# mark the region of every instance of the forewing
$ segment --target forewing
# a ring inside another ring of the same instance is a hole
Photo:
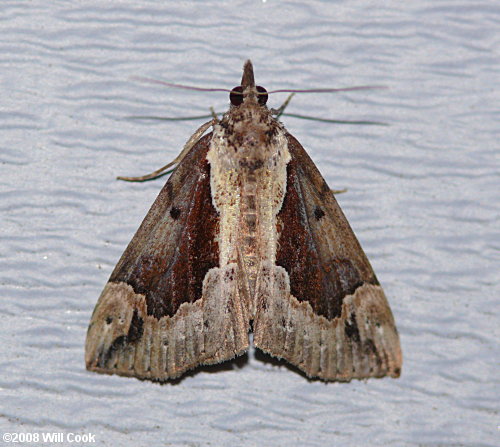
[[[86,345],[86,368],[99,372],[113,373],[157,380],[173,378],[200,364],[217,363],[242,353],[248,347],[247,322],[242,318],[234,272],[228,272],[234,265],[219,269],[218,232],[218,215],[212,203],[210,188],[210,167],[206,159],[211,137],[211,133],[199,140],[181,162],[160,193],[137,232],[119,261],[98,301],[88,329]]]
[[[353,378],[379,377],[389,375],[396,377],[400,374],[402,359],[398,335],[389,305],[368,260],[328,186],[310,158],[294,137],[288,135],[288,146],[291,156],[287,169],[287,189],[282,207],[277,217],[279,238],[275,266],[269,265],[264,269],[255,326],[255,345],[271,355],[284,358],[304,371],[309,377],[318,377],[328,380],[349,380]]]

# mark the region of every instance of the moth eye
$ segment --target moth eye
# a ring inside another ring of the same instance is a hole
[[[242,86],[238,86],[234,88],[233,88],[230,93],[230,101],[232,105],[237,106],[241,105],[243,101],[243,88]]]
[[[266,104],[268,99],[268,95],[267,91],[264,87],[258,86],[256,87],[258,94],[258,101],[260,105],[264,105]]]

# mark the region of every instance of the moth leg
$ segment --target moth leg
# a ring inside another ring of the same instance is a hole
[[[218,116],[213,107],[210,107],[210,111],[213,118],[214,119],[212,120],[216,122],[213,124],[219,123],[219,121]]]
[[[137,177],[118,176],[117,179],[132,182],[141,182],[158,178],[159,177],[164,174],[167,169],[175,165],[179,164],[186,155],[194,146],[201,137],[209,127],[217,123],[219,119],[215,118],[199,127],[186,143],[183,149],[179,155],[171,162],[149,174]]]
[[[284,111],[288,105],[295,93],[291,93],[293,94],[290,94],[283,104],[277,109],[271,109],[271,113],[277,117],[275,118],[279,118],[284,112]]]
[[[346,188],[344,188],[339,190],[331,189],[332,194],[339,194],[347,192],[349,190]]]

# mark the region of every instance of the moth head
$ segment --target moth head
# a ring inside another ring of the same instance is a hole
[[[233,88],[230,93],[230,101],[233,106],[239,106],[244,103],[251,102],[260,104],[261,106],[265,106],[268,98],[267,90],[263,87],[255,85],[255,81],[253,67],[251,61],[247,60],[243,69],[243,74],[240,86]]]

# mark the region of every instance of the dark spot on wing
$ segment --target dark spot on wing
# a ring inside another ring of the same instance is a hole
[[[115,338],[107,350],[102,350],[99,354],[97,362],[97,365],[102,368],[111,368],[115,366],[109,363],[114,357],[117,352],[127,349],[127,345],[135,343],[140,340],[143,334],[143,330],[144,321],[139,315],[138,310],[134,309],[133,315],[131,321],[127,335],[122,335]],[[112,324],[113,319],[110,315],[106,319],[106,324]]]
[[[127,337],[124,335],[117,337],[106,351],[101,351],[99,354],[97,363],[99,367],[104,368],[108,368],[114,366],[109,364],[110,360],[111,360],[116,352],[122,349],[126,346],[127,342]]]
[[[179,217],[181,213],[181,210],[178,208],[174,206],[175,207],[172,207],[170,211],[170,216],[173,218],[171,219],[177,220]]]
[[[359,329],[357,325],[355,313],[353,311],[350,316],[350,321],[346,318],[345,325],[345,333],[348,338],[353,340],[356,344],[360,342],[360,336]]]
[[[324,218],[325,212],[318,206],[316,206],[314,213],[316,220],[320,220],[323,216]]]
[[[143,327],[144,321],[139,315],[137,309],[134,309],[133,317],[132,318],[127,336],[127,341],[133,343],[137,341],[142,337],[143,333]]]

